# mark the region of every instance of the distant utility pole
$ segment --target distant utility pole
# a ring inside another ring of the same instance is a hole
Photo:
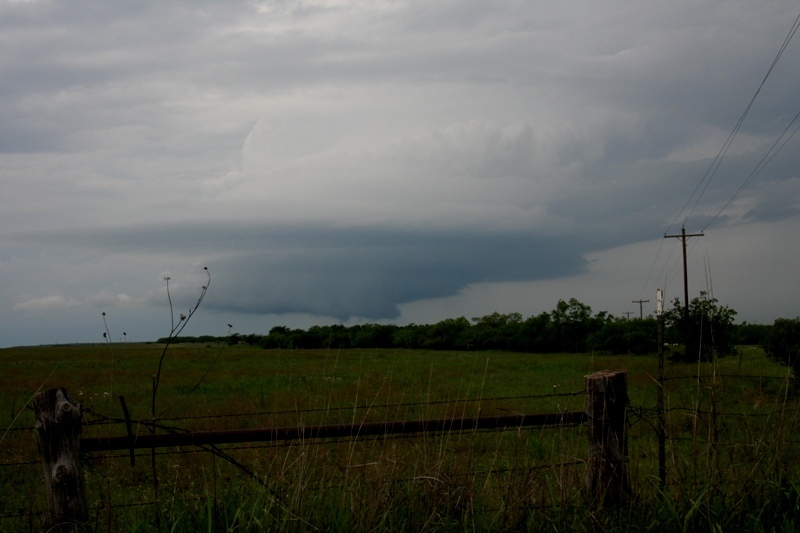
[[[649,300],[634,300],[636,301],[632,301],[632,303],[638,303],[640,307],[640,319],[643,319],[643,309],[642,304],[645,303],[649,302]]]
[[[664,238],[680,238],[682,242],[683,258],[684,293],[684,309],[686,348],[688,351],[689,339],[689,310],[688,287],[688,273],[687,266],[686,239],[689,237],[699,237],[704,236],[703,232],[694,234],[687,234],[683,225],[681,229],[681,234],[675,235],[664,235]]]
[[[632,313],[632,312],[627,311],[629,312],[625,312],[622,314],[625,314],[627,319],[629,320]]]

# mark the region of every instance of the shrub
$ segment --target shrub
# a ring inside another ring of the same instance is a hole
[[[699,297],[692,300],[689,306],[688,319],[688,325],[684,309],[679,299],[674,300],[672,309],[665,313],[664,317],[667,330],[667,339],[671,342],[686,343],[684,353],[675,353],[674,360],[689,362],[700,360],[707,361],[717,357],[734,354],[737,350],[734,341],[734,329],[733,321],[737,312],[725,306],[720,306],[717,299],[708,297],[705,292],[701,292]]]
[[[762,346],[769,358],[790,368],[795,381],[800,382],[800,318],[791,319],[779,318],[775,321],[763,345]]]

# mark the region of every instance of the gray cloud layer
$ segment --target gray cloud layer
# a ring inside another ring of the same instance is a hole
[[[214,290],[217,295],[206,306],[221,311],[264,314],[307,313],[346,320],[351,317],[390,319],[399,316],[397,304],[427,298],[451,296],[470,283],[515,281],[552,278],[579,272],[585,264],[576,241],[570,247],[561,239],[519,232],[485,233],[457,231],[413,231],[388,228],[317,228],[288,227],[272,229],[241,225],[226,227],[196,223],[163,226],[100,230],[85,229],[77,233],[56,231],[18,236],[21,242],[37,241],[48,246],[94,249],[102,254],[117,253],[145,254],[190,251],[204,255],[213,249],[219,256],[202,263],[215,273]]]
[[[246,317],[302,313],[339,319],[401,319],[408,302],[456,297],[474,285],[566,280],[593,273],[588,257],[616,247],[653,242],[682,223],[752,236],[784,259],[787,245],[755,230],[769,224],[798,225],[800,151],[794,138],[757,178],[720,212],[798,110],[795,90],[800,82],[798,43],[790,43],[701,200],[681,212],[759,84],[797,13],[795,2],[677,2],[647,5],[625,1],[567,4],[529,2],[312,0],[245,2],[142,2],[131,4],[0,0],[0,290],[5,343],[34,342],[21,324],[36,313],[40,323],[58,321],[66,308],[74,318],[108,304],[135,314],[162,297],[161,273],[182,273],[193,281],[204,265],[216,276],[206,309]],[[637,270],[611,292],[637,292],[648,273]],[[791,293],[780,309],[790,309]]]

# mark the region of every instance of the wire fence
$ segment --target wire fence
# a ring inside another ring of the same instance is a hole
[[[360,410],[399,409],[413,407],[422,407],[434,405],[463,405],[473,403],[489,403],[513,400],[521,400],[575,397],[585,395],[585,390],[575,392],[485,397],[452,399],[426,401],[352,405],[343,405],[314,408],[252,411],[247,412],[168,417],[155,420],[135,418],[128,419],[110,416],[88,409],[83,413],[93,417],[83,422],[84,427],[128,424],[128,423],[176,432],[188,432],[187,429],[162,424],[168,422],[262,417]],[[12,467],[39,464],[34,460],[0,463],[0,467]],[[33,426],[10,427],[6,431],[23,432],[33,432],[37,428]],[[488,432],[505,431],[505,427],[476,429],[479,432]],[[292,444],[273,443],[262,448],[289,446]],[[415,436],[392,435],[390,438],[400,439],[405,438],[415,438]],[[319,442],[320,445],[339,441],[336,439],[327,439]],[[121,454],[115,456],[101,455],[100,457],[113,458],[130,456]],[[170,455],[174,452],[158,452],[157,455]],[[560,424],[544,425],[538,427],[558,427]],[[356,438],[367,439],[371,436],[356,436],[348,438]],[[136,454],[147,457],[152,454]],[[513,412],[513,410],[500,408],[502,410]],[[185,449],[179,453],[188,453]],[[203,452],[201,449],[194,452]],[[246,448],[252,449],[253,445]]]
[[[713,446],[721,450],[776,446],[795,446],[800,443],[800,437],[790,431],[773,439],[742,440],[737,427],[726,427],[726,419],[751,419],[766,423],[779,418],[797,418],[800,407],[788,393],[787,377],[731,374],[700,374],[691,376],[671,376],[664,379],[671,395],[685,403],[687,394],[694,399],[690,404],[666,406],[663,411],[671,427],[667,438],[670,446]],[[574,397],[585,395],[585,390],[564,393],[504,396],[377,404],[343,405],[297,409],[284,409],[169,417],[156,420],[119,418],[93,411],[88,413],[91,418],[85,422],[86,427],[132,423],[178,432],[186,430],[162,424],[189,421],[285,416],[344,411],[360,411],[382,409],[399,409],[437,405],[461,405]],[[297,448],[297,444],[291,441],[224,445],[216,447],[169,449],[132,453],[94,453],[90,459],[99,463],[134,457],[143,459],[178,455],[254,453]],[[722,379],[731,381],[787,383],[766,395],[766,399],[747,412],[720,408],[713,403]],[[449,473],[449,478],[500,475],[525,475],[557,468],[586,468],[586,459],[576,458],[521,467],[473,468],[466,472]],[[626,424],[629,430],[654,439],[660,412],[658,406],[628,401]],[[344,445],[411,441],[425,438],[414,434],[355,436],[304,440],[301,446],[321,448]],[[94,506],[89,509],[94,513],[156,505],[156,500]],[[41,516],[42,512],[32,507],[24,511],[0,514],[0,520],[29,519]],[[39,461],[25,459],[0,463],[0,468],[7,469],[37,466]],[[512,430],[523,431],[519,427],[470,429],[472,435],[484,435]],[[669,420],[675,417],[689,417],[696,423],[687,433]],[[389,481],[393,483],[410,483],[423,479],[418,476],[400,476]],[[563,428],[563,423],[523,429],[531,432]],[[34,426],[9,428],[8,432],[34,431]],[[202,497],[175,500],[187,503],[201,501]],[[327,485],[326,490],[342,489],[347,485]],[[709,438],[709,432],[698,429],[719,431],[713,438]],[[685,381],[694,382],[686,387],[674,386]],[[668,487],[684,482],[671,480]],[[306,490],[323,490],[308,486]]]
[[[482,402],[486,403],[515,400],[539,399],[581,396],[585,394],[584,389],[576,392],[452,399],[417,402],[406,402],[321,407],[313,408],[252,411],[246,412],[167,417],[158,419],[127,419],[107,415],[89,410],[84,412],[94,417],[84,422],[86,427],[130,423],[176,431],[189,431],[178,427],[161,425],[165,422],[173,422],[195,420],[247,418],[360,410],[375,410],[385,408],[403,408],[436,405],[458,405]],[[709,410],[696,407],[680,407],[665,407],[665,414],[682,413],[700,416],[767,418],[776,416],[775,412],[736,412],[721,410]],[[701,383],[705,380],[726,378],[786,381],[786,377],[734,374],[709,374],[705,375],[664,377],[664,381],[691,380]],[[637,406],[628,402],[628,425],[632,426],[638,423],[647,423],[655,428],[653,421],[658,415],[658,408],[653,406]],[[39,464],[35,459],[0,463],[0,468]],[[272,443],[267,445],[242,447],[233,449],[247,449],[291,446],[291,443]],[[10,432],[33,432],[36,428],[32,426],[6,428]],[[800,413],[800,406],[781,408],[781,413]],[[494,432],[506,430],[502,427],[476,430],[482,432]],[[126,453],[117,455],[100,455],[104,458],[129,457]],[[336,439],[326,439],[316,443],[320,445],[339,441]],[[414,436],[392,435],[393,439],[414,438]],[[157,455],[169,455],[175,452],[158,452]],[[371,438],[367,436],[360,437],[355,436],[350,438]],[[180,453],[192,453],[183,449]],[[558,423],[554,425],[543,427],[558,427]],[[136,456],[150,456],[150,453]],[[193,453],[204,452],[196,449]]]
[[[148,453],[95,453],[86,458],[89,464],[126,459],[133,457],[155,461],[157,457],[199,455],[204,454],[219,457],[232,464],[249,477],[260,481],[255,472],[233,457],[237,452],[262,453],[280,449],[288,450],[299,447],[297,443],[290,441],[241,445],[205,446],[189,448],[153,450]],[[269,416],[326,411],[375,409],[386,407],[401,408],[415,406],[501,402],[512,400],[559,398],[583,395],[583,390],[572,393],[564,393],[473,398],[428,402],[403,402],[379,405],[340,406],[322,409],[254,411],[246,413],[233,413],[238,417]],[[445,478],[452,489],[460,487],[458,479],[470,480],[467,485],[474,484],[476,477],[487,478],[494,476],[508,476],[529,475],[533,472],[557,468],[574,468],[586,463],[582,459],[548,464],[539,464],[534,467],[472,468],[465,472],[457,473],[449,472]],[[419,441],[420,434],[402,434],[362,435],[358,434],[340,438],[304,439],[300,447],[307,451],[310,447],[323,448],[344,445],[378,443],[382,446],[390,442]],[[135,508],[152,507],[159,505],[158,499],[145,501],[116,503],[109,502],[89,508],[89,512],[95,515],[113,513]],[[36,520],[43,518],[43,512],[37,509],[42,502],[29,501],[27,509],[9,513],[0,514],[0,521],[26,520],[31,524]],[[397,477],[393,479],[366,481],[361,484],[383,486],[388,482],[392,484],[419,483],[444,483],[442,479],[429,475],[421,475],[410,477]],[[468,432],[474,437],[514,429],[521,431],[529,428],[499,426],[487,428],[474,427]],[[98,413],[91,413],[93,418],[84,425],[131,423],[123,419],[114,419]],[[316,486],[304,487],[305,492],[345,490],[350,486],[346,483],[328,483],[324,487]],[[289,489],[278,487],[269,490],[280,506],[289,506],[283,496]],[[224,417],[232,418],[231,414],[213,415],[182,417],[173,417],[168,421],[211,419]],[[38,461],[18,461],[2,464],[7,467],[34,466]],[[173,498],[170,504],[205,501],[204,498]],[[537,429],[563,428],[563,423],[538,424]],[[179,432],[182,430],[160,424],[165,420],[158,420],[156,426],[171,432]],[[356,465],[347,465],[345,469],[368,467],[371,463]],[[136,421],[152,424],[152,420]]]

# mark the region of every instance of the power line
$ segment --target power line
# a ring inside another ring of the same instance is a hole
[[[774,157],[800,129],[800,125],[778,146],[781,140],[800,116],[800,112],[798,112],[789,124],[752,171],[742,184],[727,202],[723,206],[715,216],[704,226],[703,230],[707,229],[739,195],[758,175]]]
[[[668,228],[668,231],[680,217],[695,196],[697,196],[692,207],[686,216],[686,221],[692,215],[704,193],[707,189],[709,185],[737,134],[765,83],[791,40],[800,26],[800,13],[793,24],[754,95],[749,102],[741,116],[718,153],[685,204],[676,216]],[[700,189],[699,195],[697,194]]]
[[[800,14],[798,14],[759,86],[747,106],[720,150],[683,206],[669,225],[666,231],[669,231],[686,211],[688,206],[695,200],[685,219],[686,222],[694,211],[712,179],[765,83],[800,26]],[[800,116],[799,112],[740,187],[716,215],[705,225],[701,231],[707,229],[751,182],[772,159],[800,129],[799,125],[788,137],[784,137],[795,122]],[[663,248],[663,241],[662,241],[642,289],[639,292],[639,297],[647,289],[654,272]],[[656,279],[660,279],[667,268],[674,250],[673,246]]]

